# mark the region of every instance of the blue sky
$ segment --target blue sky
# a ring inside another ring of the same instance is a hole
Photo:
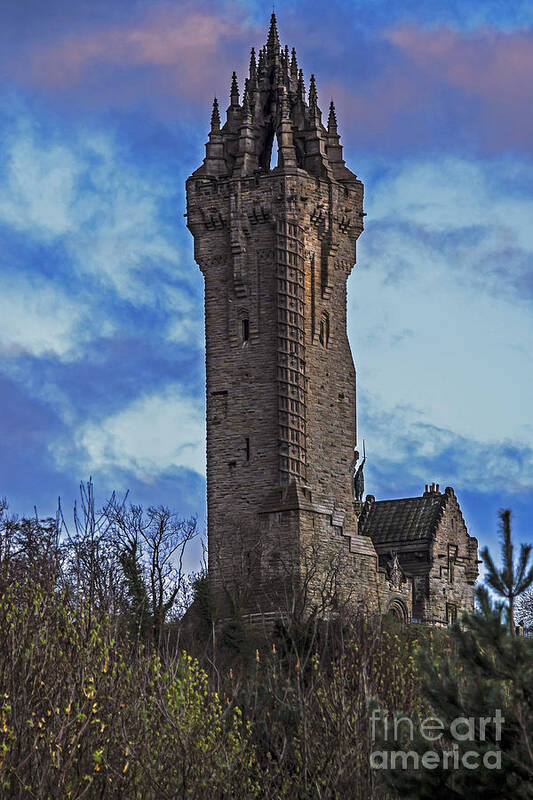
[[[51,513],[60,494],[66,507],[75,499],[78,483],[92,475],[99,498],[128,489],[136,503],[165,503],[182,513],[205,517],[202,280],[192,256],[192,240],[184,225],[184,180],[201,162],[214,93],[224,109],[232,69],[243,77],[251,47],[264,42],[270,9],[260,2],[195,2],[26,0],[4,5],[0,47],[0,442],[0,495],[6,495],[13,511]],[[349,332],[358,372],[359,428],[368,450],[367,489],[379,498],[418,495],[428,481],[455,487],[471,530],[483,543],[494,544],[498,507],[514,509],[516,534],[529,541],[533,507],[532,328],[533,290],[533,5],[521,2],[418,2],[350,2],[276,2],[281,41],[295,46],[306,76],[315,71],[322,108],[334,97],[347,162],[365,183],[367,216],[356,268],[349,281]]]

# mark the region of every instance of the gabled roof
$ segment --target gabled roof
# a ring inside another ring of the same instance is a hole
[[[426,491],[423,496],[419,497],[380,501],[367,501],[361,517],[359,530],[360,534],[370,537],[376,545],[392,542],[404,542],[430,538],[435,532],[447,502],[454,490],[448,490],[443,494],[437,491]]]

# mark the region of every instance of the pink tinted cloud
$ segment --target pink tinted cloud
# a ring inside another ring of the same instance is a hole
[[[431,31],[404,25],[387,31],[384,36],[394,47],[407,66],[414,68],[413,90],[422,92],[422,101],[427,100],[429,90],[433,91],[436,101],[442,96],[443,92],[452,93],[463,116],[471,103],[470,113],[484,139],[496,145],[505,142],[509,145],[532,145],[533,129],[532,101],[533,51],[533,28],[506,33],[486,26],[470,34],[463,34],[444,27]]]
[[[470,34],[445,29],[429,30],[412,25],[401,25],[381,32],[372,49],[365,51],[365,70],[354,68],[347,77],[319,83],[321,98],[333,96],[336,102],[342,131],[350,144],[394,150],[407,150],[419,147],[470,148],[490,152],[512,149],[533,150],[533,107],[532,98],[533,54],[533,29],[505,33],[485,26]]]
[[[504,101],[510,96],[530,102],[531,98],[531,77],[533,73],[533,29],[507,33],[486,27],[470,35],[462,35],[447,28],[441,28],[435,31],[424,31],[411,26],[403,26],[388,31],[387,37],[405,57],[433,75],[440,76],[449,84],[472,94],[489,100]]]
[[[229,85],[229,75],[235,67],[233,51],[238,63],[242,62],[250,42],[255,41],[257,34],[243,19],[236,19],[233,11],[220,5],[217,13],[201,8],[201,3],[192,3],[177,6],[164,3],[157,4],[141,19],[129,23],[68,35],[44,46],[35,45],[27,55],[24,66],[17,69],[23,78],[46,90],[66,91],[89,80],[97,83],[98,72],[103,76],[123,71],[132,71],[138,68],[149,70],[152,92],[162,88],[187,98],[206,99],[220,83],[221,77]],[[147,91],[148,87],[142,83],[137,89],[138,95]],[[104,96],[114,90],[109,84],[103,91]],[[122,91],[121,81],[118,77],[116,84],[118,92]]]
[[[443,27],[432,31],[413,25],[403,25],[376,32],[363,54],[358,54],[358,34],[333,27],[330,39],[337,38],[345,59],[335,78],[327,73],[334,62],[334,51],[328,56],[331,43],[319,52],[319,87],[324,104],[333,94],[350,132],[351,141],[360,145],[393,149],[440,146],[472,146],[489,151],[507,148],[533,149],[533,108],[530,83],[533,72],[533,29],[505,33],[486,26],[466,34]],[[236,10],[236,5],[217,3],[215,12],[208,0],[193,0],[177,5],[160,2],[141,18],[65,36],[51,43],[34,45],[19,72],[23,80],[54,94],[62,94],[88,105],[122,107],[142,105],[165,117],[178,115],[200,102],[204,109],[213,93],[219,93],[224,106],[231,71],[246,64],[249,45],[264,42],[266,31],[253,28]],[[311,37],[306,37],[298,49],[304,56]]]

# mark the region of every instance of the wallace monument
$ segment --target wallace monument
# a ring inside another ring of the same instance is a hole
[[[469,535],[454,491],[431,483],[419,497],[391,500],[364,497],[363,446],[358,443],[356,423],[356,375],[346,329],[346,281],[356,261],[356,242],[363,230],[363,184],[345,164],[333,102],[324,124],[313,74],[307,88],[294,51],[281,46],[273,13],[266,45],[256,54],[252,48],[249,71],[241,92],[234,72],[224,125],[215,99],[204,162],[187,180],[187,224],[194,238],[194,256],[205,278],[207,425],[208,570],[211,589],[223,609],[237,605],[250,619],[282,615],[290,588],[308,578],[309,597],[316,600],[325,588],[340,601],[349,596],[373,613],[393,614],[403,620],[445,625],[473,606],[473,588],[477,575],[477,540]],[[377,303],[379,298],[367,297],[365,303]]]

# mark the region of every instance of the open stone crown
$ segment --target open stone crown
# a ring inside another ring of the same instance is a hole
[[[278,144],[278,168],[299,168],[317,177],[331,177],[339,181],[356,181],[356,176],[345,166],[337,126],[334,104],[330,104],[327,128],[323,125],[314,75],[311,75],[308,100],[302,71],[298,66],[295,50],[280,46],[275,14],[272,15],[267,42],[257,55],[252,47],[248,77],[245,81],[242,103],[239,102],[239,91],[235,71],[232,77],[230,100],[226,121],[221,128],[218,100],[214,100],[209,138],[204,165],[196,172],[215,176],[247,176],[258,170],[269,170],[275,136]]]

